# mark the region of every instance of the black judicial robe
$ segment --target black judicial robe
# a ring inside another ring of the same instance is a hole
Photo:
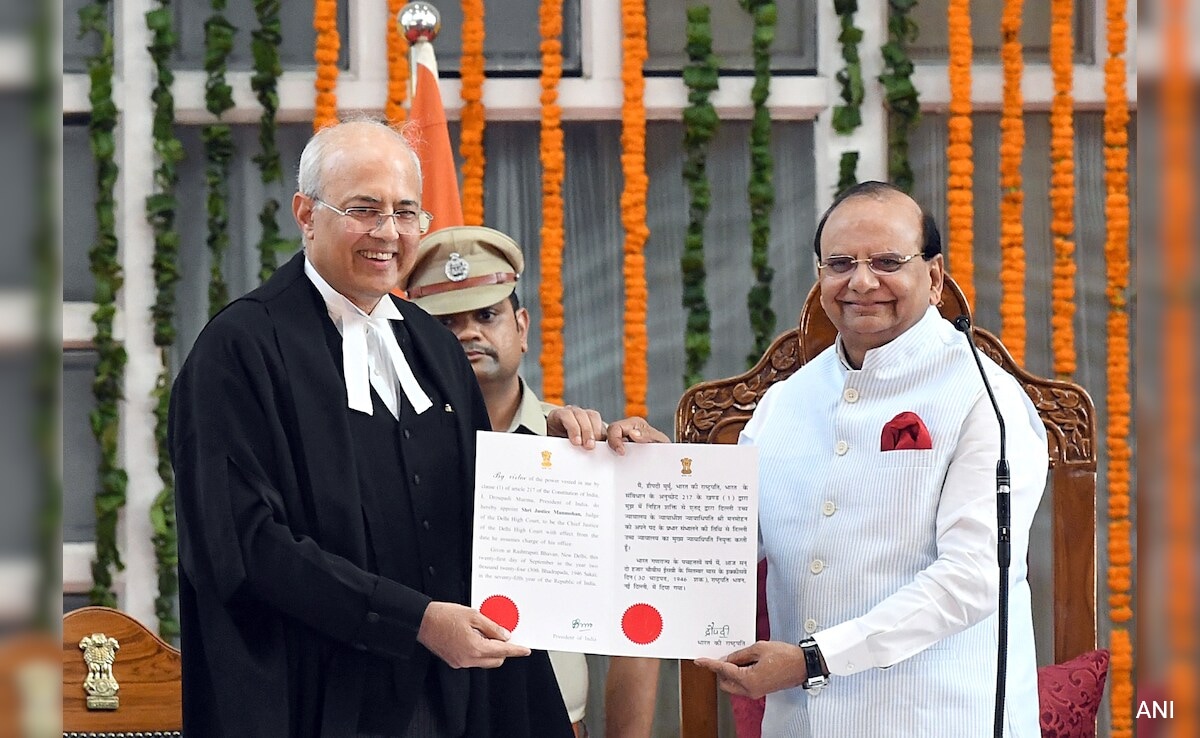
[[[396,299],[414,350],[444,400],[455,410],[462,458],[461,536],[420,535],[415,521],[439,503],[436,494],[413,500],[414,518],[387,522],[396,535],[414,536],[423,562],[463,561],[460,572],[419,568],[423,581],[400,583],[371,573],[340,359],[340,337],[317,290],[303,273],[303,254],[297,254],[263,285],[227,306],[202,331],[178,376],[171,399],[169,438],[176,481],[183,666],[184,728],[187,736],[354,736],[357,727],[368,655],[440,671],[441,703],[454,720],[465,719],[467,736],[571,736],[569,721],[545,652],[507,661],[499,670],[451,669],[415,642],[421,618],[430,599],[468,604],[475,431],[489,429],[488,415],[470,365],[453,335],[417,306]],[[444,549],[453,539],[465,548],[458,557]]]

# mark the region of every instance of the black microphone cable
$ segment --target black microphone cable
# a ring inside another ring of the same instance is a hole
[[[1000,578],[999,583],[998,618],[999,623],[994,724],[994,738],[1002,738],[1003,734],[1008,639],[1009,571],[1011,563],[1011,505],[1010,472],[1006,455],[1006,434],[1004,420],[973,339],[970,319],[965,315],[961,315],[953,320],[954,327],[962,332],[966,338],[998,422],[1000,431],[1000,451],[996,469],[997,528],[998,535],[997,552]]]

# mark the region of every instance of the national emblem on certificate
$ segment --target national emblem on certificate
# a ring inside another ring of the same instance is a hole
[[[685,444],[629,444],[623,457],[604,449],[585,451],[562,439],[502,433],[478,432],[473,540],[472,606],[513,633],[513,642],[537,649],[664,658],[718,657],[754,642],[757,548],[757,454],[753,446]]]

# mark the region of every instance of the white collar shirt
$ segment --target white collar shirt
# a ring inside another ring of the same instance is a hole
[[[397,384],[418,415],[429,408],[432,402],[420,386],[397,341],[389,320],[404,320],[396,305],[388,298],[381,299],[369,315],[329,285],[305,257],[305,274],[321,294],[331,319],[342,336],[343,369],[347,390],[347,406],[371,416],[374,412],[369,388],[374,389],[394,418],[399,419],[399,400]]]

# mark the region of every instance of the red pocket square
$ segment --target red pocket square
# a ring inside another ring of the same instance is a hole
[[[883,427],[881,438],[881,451],[904,450],[927,450],[932,448],[932,442],[930,434],[924,423],[916,413],[909,411],[905,411],[897,415]]]

